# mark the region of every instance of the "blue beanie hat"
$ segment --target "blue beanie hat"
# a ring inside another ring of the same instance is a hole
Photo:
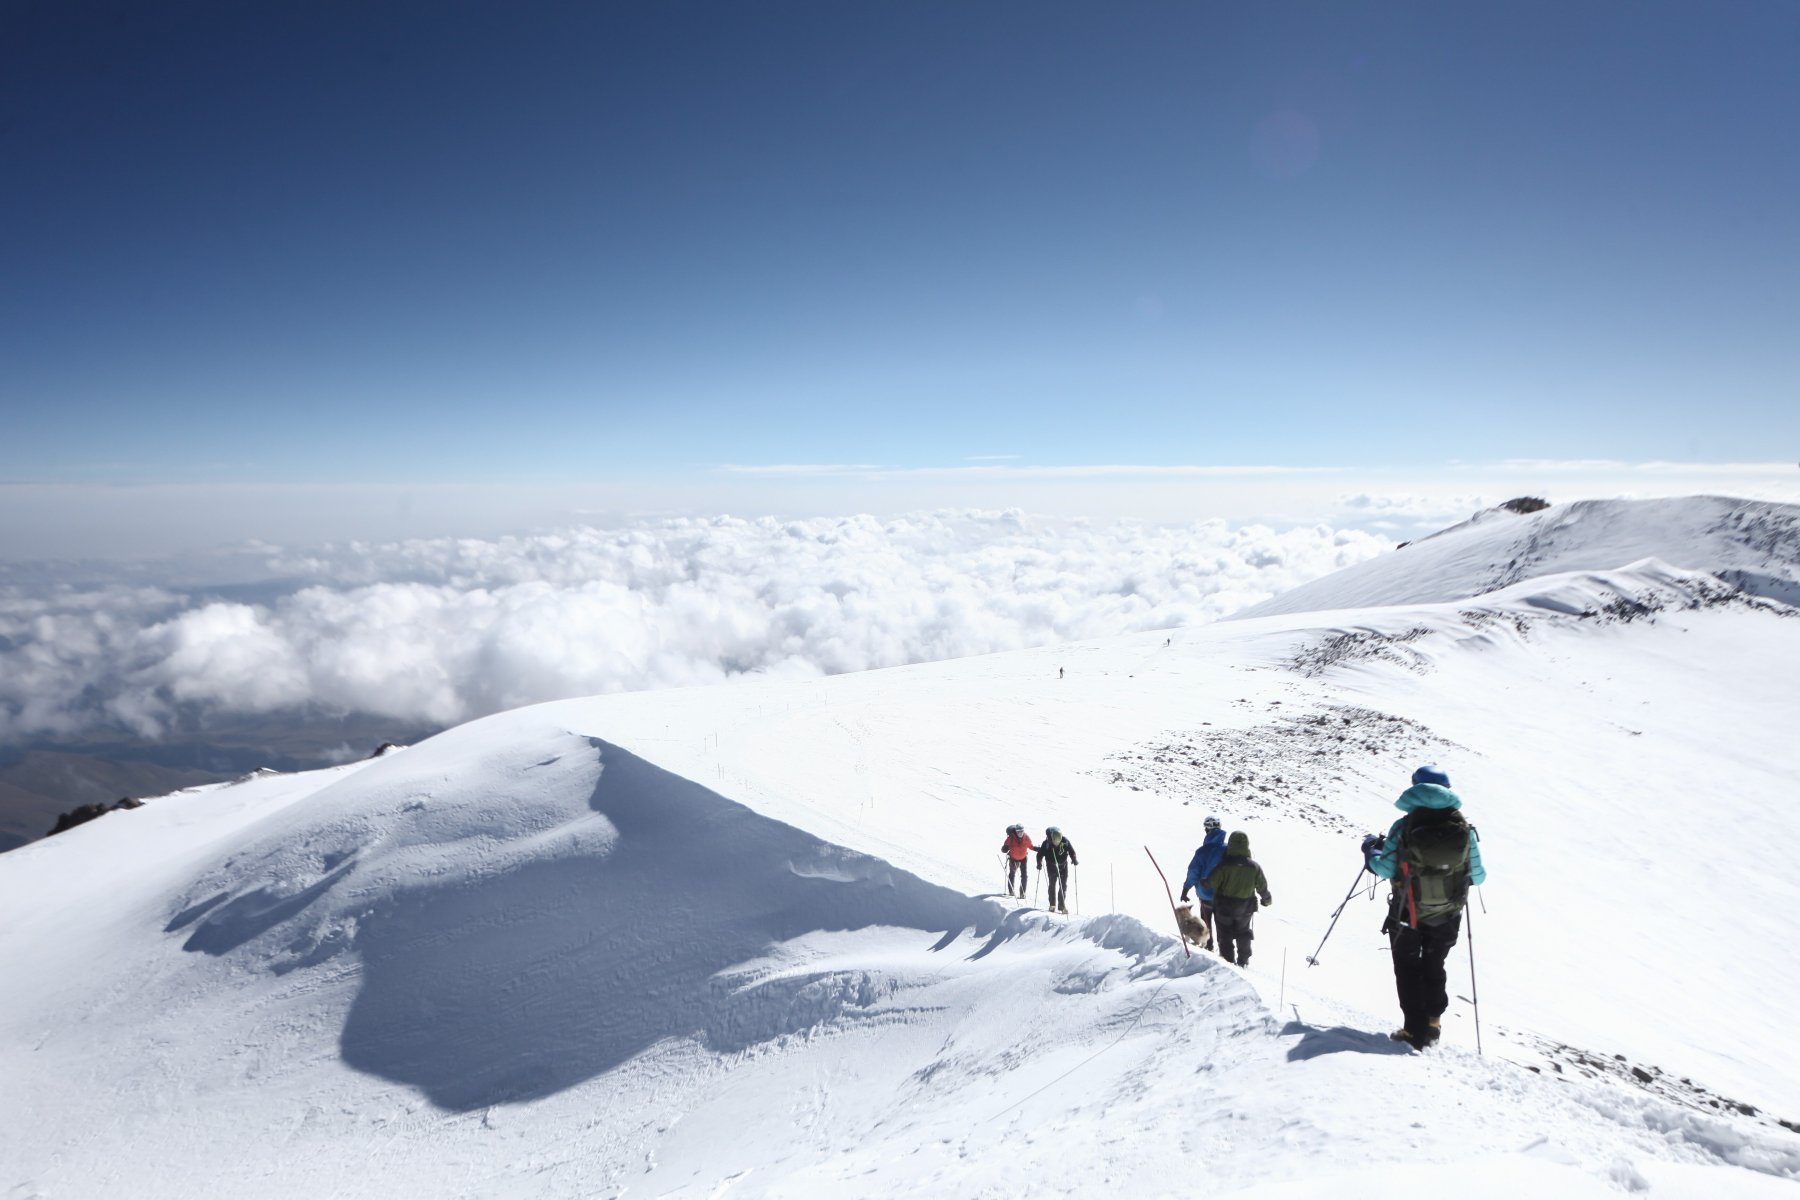
[[[1416,769],[1412,775],[1411,781],[1414,785],[1423,784],[1433,784],[1447,788],[1451,785],[1448,775],[1434,764],[1425,764]]]

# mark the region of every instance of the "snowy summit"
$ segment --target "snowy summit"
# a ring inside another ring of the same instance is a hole
[[[1434,1187],[1457,1196],[1792,1196],[1800,1171],[1800,1043],[1786,1026],[1800,983],[1787,949],[1795,932],[1794,681],[1800,658],[1800,508],[1704,497],[1495,513],[1291,591],[1232,622],[829,678],[608,696],[507,711],[363,763],[183,791],[0,857],[0,1195],[50,1197],[1146,1196],[1369,1197]],[[1387,1036],[1399,1019],[1379,881],[1362,871],[1362,836],[1387,829],[1416,766],[1437,763],[1461,798],[1488,872],[1452,954],[1441,1042],[1421,1053]],[[1270,891],[1244,968],[1182,945],[1152,854],[1177,892],[1208,815],[1248,843]],[[1007,894],[1001,843],[1016,822],[1038,841],[1055,825],[1077,849],[1066,917]]]

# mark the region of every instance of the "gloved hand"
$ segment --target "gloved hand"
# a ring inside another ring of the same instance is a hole
[[[1189,894],[1185,891],[1180,896],[1180,902],[1185,903],[1190,902]]]
[[[1369,860],[1381,853],[1385,847],[1385,836],[1378,834],[1372,834],[1364,837],[1361,847],[1365,861]]]
[[[1265,908],[1272,906],[1272,897],[1268,898],[1264,898],[1261,902],[1262,907]]]

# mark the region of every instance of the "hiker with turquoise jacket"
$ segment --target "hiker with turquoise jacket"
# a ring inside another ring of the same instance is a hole
[[[1371,834],[1362,845],[1368,870],[1392,882],[1389,912],[1383,931],[1389,935],[1397,992],[1405,1023],[1391,1036],[1421,1049],[1436,1043],[1440,1034],[1441,1018],[1448,1005],[1445,960],[1458,939],[1469,888],[1486,880],[1477,833],[1461,812],[1462,800],[1451,788],[1448,775],[1433,763],[1415,770],[1410,786],[1394,804],[1403,814],[1384,837]]]

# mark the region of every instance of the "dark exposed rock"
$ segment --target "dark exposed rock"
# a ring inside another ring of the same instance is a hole
[[[54,826],[46,836],[54,836],[113,811],[143,807],[142,801],[128,796],[109,804],[87,804],[78,806],[59,815]]]

